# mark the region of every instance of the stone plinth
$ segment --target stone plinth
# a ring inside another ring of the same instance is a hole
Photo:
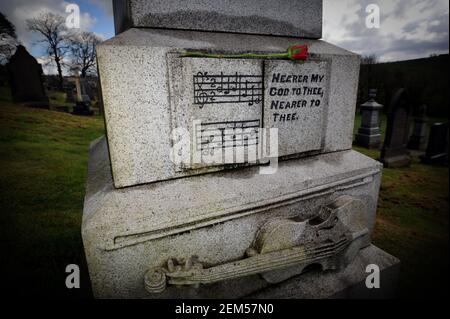
[[[129,0],[125,1],[113,0],[115,28],[117,34],[133,27],[142,27],[210,31],[270,35],[291,36],[318,39],[322,37],[322,1],[314,0],[280,0],[276,1],[264,0],[228,0],[216,1],[194,0],[187,1],[177,0],[167,0],[163,1],[153,0]]]
[[[351,149],[359,65],[359,56],[322,41],[282,37],[156,29],[131,29],[97,46],[99,69],[108,140],[115,187],[122,187],[223,170],[225,165],[194,165],[181,166],[174,164],[172,132],[173,128],[183,128],[189,131],[190,140],[194,140],[195,129],[193,121],[199,120],[213,128],[220,129],[228,125],[234,127],[275,127],[279,129],[280,159]],[[185,49],[208,52],[239,53],[251,51],[264,53],[283,52],[291,45],[301,43],[309,45],[310,58],[303,64],[285,60],[188,58],[181,55]],[[308,86],[311,92],[305,96],[296,89]],[[214,88],[214,99],[210,99]]]
[[[188,298],[209,297],[242,297],[269,285],[266,281],[255,275],[219,282],[212,285],[201,285],[202,289],[169,287],[159,294],[149,294],[144,288],[144,277],[149,269],[163,265],[171,258],[188,258],[195,254],[204,265],[219,265],[244,258],[262,225],[273,219],[288,219],[303,220],[314,217],[320,208],[337,198],[344,195],[359,200],[366,209],[357,211],[364,214],[365,224],[370,234],[374,226],[381,171],[380,163],[352,150],[344,151],[281,162],[275,174],[265,175],[259,174],[259,168],[255,167],[194,176],[121,189],[116,189],[113,185],[106,141],[102,139],[92,143],[89,161],[88,177],[82,225],[82,234],[94,295],[103,298],[170,298],[181,295]],[[367,246],[371,242],[365,236],[362,245]],[[351,213],[349,221],[357,217]]]

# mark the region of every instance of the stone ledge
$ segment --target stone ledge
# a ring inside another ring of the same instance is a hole
[[[134,0],[120,1],[114,0],[113,3],[116,34],[120,33],[131,27],[144,27],[225,32],[276,35],[312,38],[318,39],[322,37],[322,1],[314,0],[280,0],[276,1],[264,0],[229,0],[215,1],[193,0],[188,1],[176,0],[155,1],[143,0]]]
[[[371,183],[380,174],[381,164],[372,159],[352,150],[319,155],[311,157],[280,162],[276,173],[268,175],[258,174],[259,167],[253,167],[207,174],[119,189],[114,188],[113,184],[106,140],[102,138],[92,142],[91,147],[83,219],[83,231],[101,234],[97,244],[107,250],[115,249],[154,239],[172,235],[258,213],[304,200]],[[369,221],[372,229],[373,215]]]

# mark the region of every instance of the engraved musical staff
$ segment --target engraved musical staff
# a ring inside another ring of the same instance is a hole
[[[196,131],[196,146],[197,151],[201,151],[203,155],[213,154],[214,150],[217,150],[230,147],[244,147],[254,145],[258,145],[258,130],[260,127],[260,120],[250,120],[248,121],[237,121],[221,122],[203,123],[196,125],[195,129]]]
[[[262,75],[242,75],[237,73],[228,75],[224,75],[222,71],[219,75],[209,75],[208,72],[199,72],[193,76],[194,92],[194,104],[199,106],[201,109],[205,104],[224,103],[246,103],[250,106],[261,103],[263,94],[262,89]]]

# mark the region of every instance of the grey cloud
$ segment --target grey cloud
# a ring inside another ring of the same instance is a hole
[[[361,52],[361,54],[374,54],[378,57],[381,57],[385,55],[393,55],[406,58],[415,58],[427,56],[432,53],[441,53],[449,50],[449,41],[448,36],[443,36],[432,39],[415,40],[411,40],[404,38],[397,38],[393,36],[388,36],[382,41],[376,38],[362,38],[357,41],[345,40],[338,44],[353,51]]]
[[[376,54],[381,60],[385,57],[400,59],[414,58],[426,56],[432,53],[441,53],[448,52],[449,45],[448,28],[448,9],[443,11],[442,1],[436,0],[421,1],[397,0],[392,7],[388,5],[391,3],[384,1],[369,1],[371,0],[360,1],[350,0],[349,13],[360,17],[356,20],[350,21],[345,13],[341,20],[341,25],[344,31],[344,39],[333,41],[338,45],[350,50],[363,54]],[[365,19],[367,15],[365,11],[366,6],[371,3],[380,5],[381,21],[381,28],[383,28],[383,21],[392,20],[404,21],[404,24],[397,30],[390,31],[385,29],[368,29],[365,25]],[[425,19],[413,16],[419,9],[418,5],[426,7],[428,17]],[[427,35],[420,39],[418,30],[423,31],[423,25],[426,29]]]
[[[427,31],[431,33],[435,33],[442,34],[444,33],[448,35],[449,25],[449,20],[448,11],[447,13],[441,14],[433,19],[428,20],[427,27]],[[433,22],[437,22],[437,24],[433,24]]]

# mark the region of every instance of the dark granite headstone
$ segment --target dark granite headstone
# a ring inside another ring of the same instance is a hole
[[[42,68],[35,58],[28,53],[24,46],[19,45],[15,53],[11,58],[8,64],[8,70],[10,82],[12,98],[14,102],[24,102],[35,107],[49,108],[49,101],[44,88],[42,78]]]
[[[399,89],[394,95],[391,101],[389,108],[386,133],[381,155],[381,162],[387,167],[399,167],[408,166],[411,161],[410,155],[407,149],[407,145],[409,130],[409,118],[411,111],[411,104],[405,89]]]
[[[360,105],[361,117],[361,125],[355,137],[355,143],[356,145],[368,148],[379,148],[381,144],[381,139],[379,123],[379,111],[382,109],[383,105],[379,104],[375,101],[377,89],[370,89],[369,92],[369,100],[366,102]]]
[[[448,123],[436,123],[431,126],[429,135],[428,144],[425,155],[421,157],[422,162],[429,164],[448,164],[448,141],[449,137],[448,130]]]
[[[413,133],[410,138],[408,142],[408,148],[412,150],[418,150],[422,151],[425,150],[426,144],[426,133],[427,128],[426,111],[426,105],[422,105],[419,109],[418,113],[414,120],[414,124]]]

